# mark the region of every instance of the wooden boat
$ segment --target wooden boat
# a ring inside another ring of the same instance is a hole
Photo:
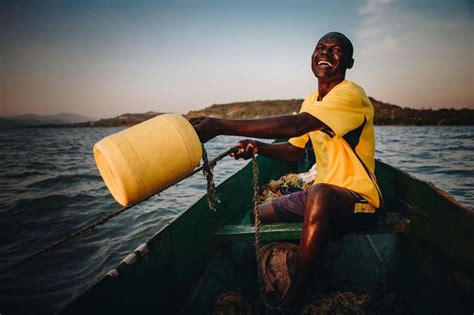
[[[62,312],[68,314],[125,314],[212,313],[216,299],[225,291],[237,291],[246,296],[258,296],[254,241],[254,231],[250,224],[250,213],[252,206],[252,170],[251,163],[217,187],[217,194],[221,201],[215,212],[209,210],[206,198],[202,198],[125,258],[116,268],[108,272],[91,287],[72,300]],[[376,293],[381,284],[387,289],[396,292],[406,306],[405,312],[412,313],[452,314],[473,313],[474,251],[474,216],[471,210],[462,206],[444,192],[434,187],[382,162],[377,161],[376,173],[388,213],[387,221],[364,233],[347,235],[336,246],[343,249],[334,260],[332,269],[322,279],[335,291],[346,288],[363,288]],[[302,172],[313,162],[308,158],[299,163],[286,163],[259,157],[260,185],[291,172]],[[301,229],[300,224],[276,224],[262,227],[261,237],[264,242],[279,240],[298,240]]]

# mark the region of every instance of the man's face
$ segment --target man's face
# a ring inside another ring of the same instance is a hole
[[[332,35],[326,35],[320,39],[316,46],[312,56],[312,71],[317,78],[324,78],[328,79],[337,77],[344,76],[346,69],[352,67],[352,62],[348,54],[348,50],[343,39],[338,36]]]

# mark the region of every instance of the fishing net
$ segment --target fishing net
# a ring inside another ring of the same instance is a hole
[[[260,269],[262,273],[262,280],[265,294],[278,298],[286,294],[291,285],[291,278],[296,266],[296,262],[298,251],[298,245],[288,242],[278,242],[269,244],[261,248],[261,254]]]
[[[310,303],[306,305],[303,311],[303,314],[308,315],[324,314],[359,315],[367,314],[366,310],[364,306],[370,301],[370,294],[366,291],[358,292],[350,291],[345,292],[336,292],[329,295],[317,295],[312,298]]]
[[[268,184],[264,185],[262,192],[259,197],[259,202],[261,203],[268,202],[280,196],[288,194],[299,191],[306,190],[313,185],[316,174],[316,170],[315,165],[307,172],[303,173],[293,173],[287,174],[281,177],[277,180],[271,180]]]
[[[239,293],[229,291],[222,294],[216,301],[214,307],[214,314],[219,315],[247,315],[254,314],[252,307]]]

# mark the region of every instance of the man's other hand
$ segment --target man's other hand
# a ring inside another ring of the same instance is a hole
[[[201,117],[203,116],[199,117],[191,118],[189,121],[196,131],[199,137],[201,142],[204,143],[208,141],[217,136],[216,128],[215,127],[217,119],[208,117]]]
[[[236,159],[242,158],[245,159],[249,159],[251,158],[258,153],[258,148],[257,143],[253,140],[240,140],[235,149],[229,154]]]

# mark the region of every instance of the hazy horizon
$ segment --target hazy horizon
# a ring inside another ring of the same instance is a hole
[[[60,112],[49,114],[26,113],[18,114],[12,114],[0,115],[0,117],[8,118],[12,118],[22,116],[26,116],[35,115],[43,117],[50,116],[52,117],[62,115],[67,115],[71,114],[72,115],[83,116],[88,118],[97,119],[97,120],[102,119],[112,118],[123,115],[128,114],[143,114],[147,112],[158,112],[153,110],[147,110],[149,111],[137,112],[125,112],[117,114],[110,116],[96,116],[80,114],[73,112]],[[201,110],[214,105],[224,105],[232,103],[250,102],[267,101],[271,100],[246,100],[244,101],[237,101],[228,103],[216,104],[211,104],[203,105],[202,107],[183,112],[180,114],[186,114],[191,111]],[[457,108],[451,107],[443,107],[435,108],[423,106],[414,109],[422,110],[433,109],[431,110],[448,109],[456,109],[454,110],[469,109],[474,110],[474,107],[461,107]],[[164,113],[173,113],[173,110],[168,112],[161,112]],[[412,108],[414,107],[402,106],[405,108]],[[377,100],[382,102],[387,103],[382,100]],[[274,99],[277,101],[282,99]],[[399,105],[397,104],[393,104],[389,103],[392,105]]]
[[[330,31],[338,31],[347,35],[354,44],[355,65],[347,74],[347,78],[361,85],[369,95],[381,101],[411,108],[474,108],[474,39],[473,4],[470,0],[444,1],[381,0],[318,2],[265,1],[257,2],[228,0],[219,2],[201,1],[133,1],[93,1],[53,2],[3,1],[0,5],[0,15],[5,27],[0,28],[2,50],[0,58],[0,116],[28,114],[51,115],[59,113],[72,113],[95,118],[105,118],[127,113],[140,113],[149,111],[185,113],[212,105],[243,101],[305,98],[317,85],[310,68],[310,57],[318,38]]]

